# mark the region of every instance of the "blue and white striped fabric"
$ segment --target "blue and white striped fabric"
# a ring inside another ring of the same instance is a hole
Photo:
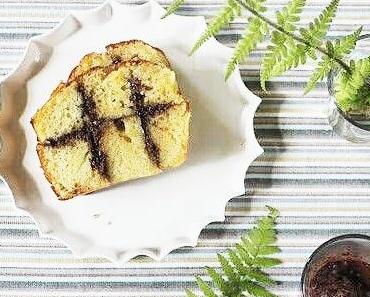
[[[334,236],[347,233],[357,233],[370,234],[370,146],[349,143],[333,134],[325,115],[327,92],[324,84],[306,97],[302,96],[302,90],[312,65],[308,65],[276,79],[269,84],[270,93],[263,95],[258,86],[259,61],[266,49],[266,44],[262,44],[249,60],[239,68],[248,87],[264,99],[255,117],[255,130],[265,153],[254,162],[247,172],[245,183],[247,191],[245,196],[232,199],[226,209],[227,221],[210,225],[201,233],[197,248],[182,248],[172,253],[159,263],[146,258],[138,258],[119,268],[103,259],[78,259],[60,242],[39,235],[33,221],[24,213],[14,209],[10,193],[0,183],[0,296],[18,297],[65,296],[116,296],[125,297],[168,296],[173,297],[184,296],[184,288],[195,288],[194,275],[204,273],[203,266],[217,266],[216,254],[233,245],[244,231],[249,229],[257,217],[264,214],[264,204],[276,206],[281,212],[278,227],[283,264],[270,272],[281,283],[275,290],[279,296],[300,296],[300,280],[301,272],[307,258],[318,245]],[[0,5],[0,76],[6,75],[18,62],[29,38],[49,30],[71,11],[89,9],[101,4],[98,0],[69,0],[65,1],[47,0],[1,0]],[[362,24],[366,33],[370,33],[370,0],[343,0],[336,19],[329,33],[329,39],[347,34]],[[189,0],[179,12],[184,15],[204,15],[209,19],[221,7],[223,0]],[[242,31],[246,20],[241,18],[235,21],[230,28],[223,30],[217,39],[231,48]],[[309,2],[300,25],[306,25],[327,4],[328,0],[313,0]],[[269,14],[281,8],[286,0],[269,0],[268,4]],[[137,1],[129,1],[134,5]]]

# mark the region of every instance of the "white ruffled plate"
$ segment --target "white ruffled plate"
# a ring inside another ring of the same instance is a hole
[[[223,71],[232,51],[212,38],[192,56],[187,56],[195,41],[207,26],[203,17],[171,16],[161,21],[164,10],[155,2],[149,2],[139,6],[126,6],[113,2],[107,2],[95,10],[69,15],[55,30],[31,39],[22,62],[1,84],[1,91],[3,108],[0,119],[1,135],[3,143],[0,165],[0,172],[7,182],[14,196],[16,206],[27,211],[35,220],[41,232],[63,241],[78,257],[96,256],[108,258],[115,261],[124,262],[138,255],[146,255],[158,260],[178,247],[195,245],[200,232],[208,223],[224,220],[224,209],[228,200],[245,192],[244,185],[245,173],[249,165],[262,151],[255,138],[253,128],[253,117],[260,100],[245,87],[238,71],[225,84]],[[84,196],[65,201],[58,201],[41,171],[36,151],[36,137],[29,121],[37,109],[47,100],[49,95],[58,82],[66,79],[70,71],[84,54],[94,51],[103,51],[105,45],[128,39],[141,39],[164,50],[177,74],[183,92],[190,98],[192,107],[191,146],[188,160],[182,167],[154,177],[129,182]]]

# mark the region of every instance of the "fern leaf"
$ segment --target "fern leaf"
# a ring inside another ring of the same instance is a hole
[[[219,254],[218,255],[218,259],[221,265],[223,271],[229,281],[236,282],[238,281],[238,274],[234,271],[233,267],[229,261],[223,256]]]
[[[236,252],[237,252],[239,257],[243,260],[243,262],[250,266],[253,262],[253,260],[249,254],[244,247],[244,246],[244,242],[242,238],[243,244],[236,244]]]
[[[272,215],[258,220],[256,227],[252,228],[249,233],[247,237],[243,238],[244,247],[248,253],[253,258],[257,257],[260,253],[260,250],[267,246],[273,245],[276,241],[276,232],[273,227],[276,219]]]
[[[299,16],[303,9],[305,5],[305,0],[291,0],[282,10],[277,12],[276,14],[277,20],[278,25],[290,32],[294,32],[296,29],[296,23],[300,20]]]
[[[249,245],[246,245],[246,247],[249,253],[250,254],[254,257],[256,257],[259,251],[259,248],[262,243],[262,230],[257,228],[258,227],[254,227],[249,233],[248,235],[249,235],[247,240],[249,241]]]
[[[245,267],[243,261],[239,257],[236,251],[230,250],[228,253],[229,257],[231,262],[237,270],[239,274],[243,274],[245,271]]]
[[[237,64],[241,62],[245,58],[249,56],[251,52],[255,49],[258,43],[262,41],[265,36],[268,32],[268,27],[266,23],[258,18],[254,17],[249,17],[249,23],[242,37],[238,42],[234,51],[233,55],[229,61],[226,70],[225,76],[225,80],[227,80],[236,68]]]
[[[186,289],[186,293],[187,297],[198,297],[198,296],[188,289]]]
[[[262,229],[261,227],[260,235],[261,237],[259,249],[267,245],[270,245],[276,242],[276,232],[272,229]]]
[[[312,45],[316,45],[316,46],[320,45],[322,41],[321,41],[327,34],[330,24],[335,16],[339,3],[340,0],[332,0],[330,3],[320,15],[316,18],[315,18],[313,22],[309,24],[309,30],[308,28],[307,33],[304,37],[309,40]]]
[[[173,1],[167,8],[165,14],[160,18],[163,19],[172,14],[176,12],[185,1],[186,0],[173,0]]]
[[[273,258],[261,257],[257,257],[254,261],[256,267],[265,268],[270,268],[278,265],[282,263],[281,262],[279,259]]]
[[[288,35],[284,34],[277,30],[274,30],[271,35],[272,36],[271,41],[272,44],[268,47],[268,51],[263,59],[260,78],[261,78],[261,85],[262,89],[266,91],[266,81],[270,79],[271,73],[274,66],[276,62],[282,60],[287,53],[287,46],[291,47],[292,42],[294,45],[294,40]],[[293,33],[296,29],[296,24],[300,19],[300,15],[305,5],[305,0],[292,0],[281,11],[276,12],[277,24],[282,27],[285,31]]]
[[[272,227],[274,224],[274,219],[271,217],[263,217],[265,218],[261,218],[257,223],[257,228],[262,229],[260,230],[272,231],[269,233],[274,234],[275,234],[274,229],[273,231]],[[264,238],[264,242],[267,242],[267,240],[268,239]]]
[[[327,47],[329,52],[332,51],[332,56],[338,59],[342,59],[346,55],[355,48],[358,39],[362,31],[362,27],[351,34],[346,36],[341,39],[336,40],[334,46],[329,41]],[[327,56],[323,56],[321,60],[318,64],[318,66],[312,74],[305,88],[305,94],[306,94],[316,87],[317,83],[321,81],[326,77],[327,77],[330,71],[336,65],[335,61]],[[332,49],[329,49],[331,45]]]
[[[267,205],[265,206],[269,211],[268,217],[270,217],[274,220],[273,221],[275,225],[276,220],[279,215],[279,211],[275,208]]]
[[[346,55],[350,53],[355,47],[358,40],[362,32],[363,27],[361,25],[361,27],[351,34],[346,36],[341,39],[337,39],[335,42],[334,49],[334,54],[337,58],[341,58]]]
[[[212,281],[217,288],[225,295],[227,294],[227,293],[230,289],[227,283],[220,273],[219,275],[219,273],[213,268],[209,268],[209,267],[206,269],[209,276],[211,277]]]
[[[247,25],[243,34],[236,45],[233,55],[229,61],[226,69],[225,76],[225,80],[227,80],[233,72],[239,63],[249,56],[252,51],[256,49],[258,43],[261,42],[268,33],[268,25],[262,20],[256,17],[250,17],[248,20],[248,25]],[[244,0],[249,7],[253,7],[254,10],[261,13],[267,9],[264,5],[265,0]]]
[[[297,67],[306,63],[309,57],[315,60],[317,59],[315,51],[313,47],[321,45],[322,39],[326,37],[330,24],[334,17],[335,17],[339,2],[339,0],[332,0],[328,6],[324,10],[312,23],[310,23],[307,29],[304,28],[300,29],[300,35],[309,45],[298,43],[289,36],[284,44],[287,48],[286,55],[277,58],[272,62],[269,63],[269,67],[265,72],[263,79],[266,80],[280,75],[286,71]]]
[[[203,293],[205,297],[218,297],[217,295],[210,286],[199,277],[196,277],[196,280],[198,285],[200,289]]]
[[[240,6],[233,0],[228,0],[227,4],[217,15],[211,22],[207,27],[206,31],[201,35],[194,45],[189,55],[191,55],[205,43],[208,39],[215,35],[225,26],[231,23],[236,17],[240,15]]]
[[[215,290],[218,289],[223,296],[238,297],[246,296],[261,297],[270,297],[275,296],[263,286],[269,286],[276,283],[262,269],[272,267],[280,263],[280,260],[270,257],[266,257],[266,254],[271,255],[280,251],[274,244],[276,240],[275,222],[278,215],[277,209],[269,208],[269,215],[258,220],[256,226],[243,236],[241,242],[237,244],[235,248],[228,251],[227,256],[218,255],[218,259],[221,267],[220,273],[213,268],[206,268],[207,272],[211,279],[212,285],[207,284],[199,277],[196,278],[197,284],[204,296],[209,297],[218,297]],[[197,297],[190,290],[186,291],[188,297]]]
[[[251,295],[257,297],[273,297],[277,296],[275,295],[263,287],[255,284],[247,284],[245,290],[249,295],[243,294],[245,296],[249,296]]]
[[[370,71],[370,57],[355,61],[351,61],[351,73],[346,72],[342,72],[339,76],[335,86],[335,92],[336,100],[339,106],[344,112],[365,110],[370,108],[370,89],[369,85]]]
[[[264,247],[260,247],[259,252],[260,255],[269,255],[278,253],[281,250],[276,246],[262,246]]]
[[[244,2],[247,6],[252,8],[256,11],[262,13],[266,11],[267,10],[264,4],[266,0],[244,0]]]
[[[319,82],[323,80],[329,73],[332,67],[332,65],[331,60],[327,61],[326,59],[320,62],[319,62],[318,66],[314,72],[311,75],[308,82],[307,83],[304,92],[305,95],[315,88],[318,83]]]
[[[248,236],[243,236],[242,238],[243,248],[249,256],[251,260],[251,264],[253,261],[253,259],[258,252],[258,246],[256,241],[252,241],[250,238],[250,235],[252,235],[252,237],[256,237],[253,235],[254,231],[254,227],[253,229],[249,231]]]
[[[263,285],[271,285],[277,283],[273,280],[266,274],[260,270],[258,269],[257,269],[250,268],[245,270],[245,276],[251,281],[255,281]]]
[[[316,58],[315,50],[311,47],[316,46],[320,46],[322,42],[322,39],[326,37],[328,31],[331,23],[336,14],[340,0],[332,0],[322,13],[310,23],[308,29],[300,29],[301,35],[311,46],[305,46],[305,51],[311,58],[315,60]]]

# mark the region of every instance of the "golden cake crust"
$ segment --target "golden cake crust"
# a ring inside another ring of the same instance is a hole
[[[135,60],[145,60],[156,64],[160,64],[170,68],[170,64],[163,51],[144,42],[139,40],[130,40],[106,45],[106,52],[102,53],[96,53],[94,52],[86,54],[80,61],[78,65],[72,70],[68,78],[67,82],[74,80],[78,76],[97,66],[107,66],[113,63]]]
[[[169,61],[167,57],[162,50],[156,47],[150,45],[140,40],[134,39],[131,40],[123,41],[117,43],[113,43],[106,46],[107,53],[111,56],[114,56],[115,54],[119,56],[119,54],[115,52],[118,51],[125,51],[125,47],[126,48],[130,46],[136,46],[141,47],[139,46],[145,47],[147,51],[148,49],[152,52],[154,57],[157,61],[153,59],[148,59],[148,57],[144,58],[137,57],[137,60],[146,60],[156,64],[161,64],[169,68],[171,68],[170,62]],[[125,59],[121,59],[121,61],[125,61]],[[128,59],[131,60],[133,59]]]

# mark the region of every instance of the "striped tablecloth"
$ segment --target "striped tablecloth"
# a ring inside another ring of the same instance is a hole
[[[248,87],[264,99],[255,117],[255,130],[265,153],[254,162],[247,172],[245,183],[247,192],[245,196],[232,199],[226,207],[226,222],[210,224],[202,233],[196,248],[182,248],[172,253],[159,263],[146,258],[136,259],[119,268],[103,259],[78,259],[60,242],[39,235],[34,222],[24,213],[14,209],[10,193],[0,183],[0,296],[131,296],[184,296],[184,287],[195,288],[194,275],[204,273],[203,266],[217,266],[216,254],[233,245],[244,231],[250,228],[255,219],[264,213],[264,204],[276,206],[281,212],[278,227],[283,265],[270,272],[282,284],[275,290],[281,296],[299,296],[301,271],[308,256],[319,244],[334,236],[352,232],[370,234],[370,146],[349,143],[333,134],[325,115],[327,93],[324,83],[307,97],[302,97],[302,88],[313,65],[306,66],[297,71],[292,71],[270,83],[270,94],[263,94],[258,87],[258,71],[260,59],[267,47],[264,43],[246,64],[241,65],[241,72]],[[52,29],[64,16],[75,10],[84,10],[98,6],[101,1],[89,0],[64,1],[46,0],[0,0],[0,76],[6,75],[18,62],[29,38]],[[329,38],[343,36],[363,24],[365,32],[370,33],[370,0],[343,0],[336,19],[329,33]],[[218,0],[189,0],[179,13],[186,15],[204,15],[208,18],[215,14],[223,2]],[[230,28],[221,32],[218,37],[221,42],[232,47],[244,27],[245,19],[237,19]],[[308,2],[301,24],[305,25],[327,4],[328,0],[313,0]],[[270,12],[281,8],[286,0],[269,0],[268,5]]]

